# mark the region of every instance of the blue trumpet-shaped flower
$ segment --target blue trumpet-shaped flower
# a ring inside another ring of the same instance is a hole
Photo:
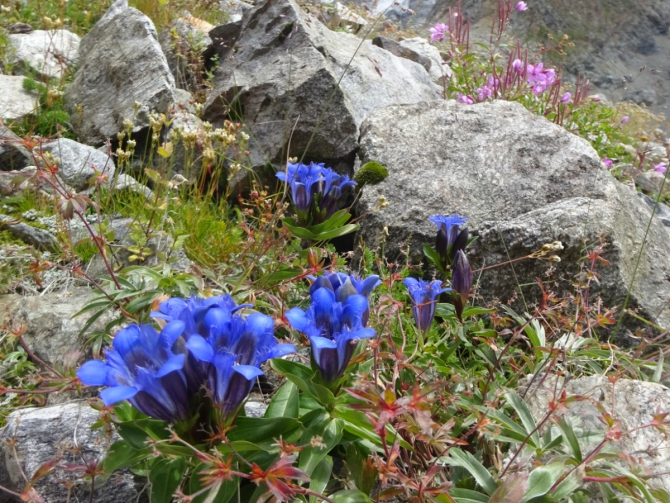
[[[184,331],[181,337],[174,341],[172,349],[176,353],[187,355],[184,367],[184,371],[187,381],[189,392],[193,394],[197,393],[202,387],[207,378],[205,370],[200,362],[186,349],[186,344],[193,335],[199,335],[205,338],[210,337],[209,330],[204,324],[204,320],[208,313],[210,317],[217,315],[219,319],[223,318],[231,319],[234,314],[245,307],[253,307],[249,304],[237,305],[230,295],[222,295],[205,298],[200,298],[193,296],[189,299],[171,298],[161,304],[158,310],[150,313],[151,317],[169,322],[180,321],[184,323]]]
[[[203,316],[200,334],[192,334],[184,346],[198,360],[206,378],[206,386],[213,401],[225,419],[231,417],[238,409],[251,390],[257,377],[263,374],[259,367],[266,360],[286,355],[297,351],[292,344],[278,344],[274,336],[274,322],[272,318],[260,313],[253,313],[244,319],[240,316],[231,314],[230,310],[220,307],[211,307]]]
[[[373,337],[375,333],[374,329],[365,328],[363,322],[364,315],[369,309],[367,300],[363,295],[357,294],[348,295],[343,302],[337,302],[334,289],[323,286],[314,290],[311,295],[311,304],[306,312],[299,308],[294,308],[288,311],[285,316],[291,325],[308,336],[312,349],[312,358],[325,381],[330,382],[337,380],[342,376],[352,357],[358,341],[362,339]]]
[[[84,384],[96,386],[108,386],[101,393],[101,397],[106,407],[126,399],[143,413],[152,417],[172,422],[189,418],[189,395],[183,371],[185,355],[172,353],[172,345],[181,335],[184,329],[184,322],[174,321],[165,326],[160,334],[150,325],[132,325],[118,332],[114,338],[112,349],[106,351],[106,362],[91,360],[85,363],[77,372],[77,376]]]
[[[290,186],[292,199],[299,222],[304,225],[319,224],[331,217],[336,211],[344,188],[357,184],[345,175],[340,175],[322,163],[312,163],[308,165],[289,163],[286,172],[278,172],[275,176]]]
[[[448,263],[452,263],[458,250],[464,250],[468,243],[469,234],[467,229],[460,230],[460,226],[467,222],[468,218],[460,217],[457,213],[450,216],[434,215],[428,219],[437,225],[438,231],[436,238],[436,250],[442,259],[445,267]]]
[[[452,276],[452,284],[454,305],[459,319],[462,317],[463,308],[473,284],[473,272],[465,254],[462,250],[459,250],[454,261]]]
[[[442,288],[442,282],[438,280],[430,282],[420,279],[409,277],[403,281],[411,296],[413,316],[417,327],[421,334],[427,334],[430,329],[435,314],[437,299],[440,294],[452,290],[449,288]]]
[[[353,273],[349,275],[339,272],[335,272],[316,278],[310,276],[314,281],[310,288],[310,295],[314,293],[318,288],[324,287],[333,291],[337,302],[345,302],[346,298],[352,295],[361,295],[367,298],[370,294],[381,282],[378,276],[372,275],[364,279],[359,277]],[[362,326],[367,326],[369,315],[369,308],[362,314]]]

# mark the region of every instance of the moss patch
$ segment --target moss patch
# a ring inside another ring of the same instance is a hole
[[[363,165],[353,178],[358,184],[360,188],[366,184],[378,184],[387,178],[389,174],[388,169],[375,161],[371,161]]]

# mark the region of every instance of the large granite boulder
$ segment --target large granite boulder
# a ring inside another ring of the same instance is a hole
[[[23,340],[33,353],[50,365],[62,366],[68,354],[73,355],[77,351],[81,355],[85,340],[83,335],[80,339],[79,334],[93,312],[74,318],[72,317],[91,300],[99,295],[96,291],[81,286],[62,293],[49,293],[39,296],[4,295],[0,299],[0,317],[9,320],[17,327],[24,326]],[[111,309],[95,321],[87,331],[102,330],[115,316],[115,311]]]
[[[54,141],[37,146],[34,150],[35,159],[44,160],[44,153],[49,153],[54,159],[58,159],[58,173],[61,179],[78,191],[87,189],[92,178],[98,173],[106,175],[110,183],[114,177],[115,167],[113,159],[107,154],[101,151],[68,139],[60,138]]]
[[[44,77],[53,77],[59,79],[64,76],[69,67],[77,63],[79,51],[80,39],[77,35],[65,30],[35,30],[28,33],[17,33],[8,35],[11,48],[8,52],[8,62],[13,64],[13,72],[24,74],[27,68],[35,70]]]
[[[661,384],[635,380],[621,379],[611,382],[607,376],[591,376],[574,379],[552,376],[545,379],[538,377],[523,394],[533,416],[537,423],[543,420],[550,409],[550,403],[560,399],[564,391],[566,398],[578,397],[566,402],[565,409],[555,412],[556,418],[562,416],[571,424],[584,456],[593,451],[604,438],[609,428],[601,419],[604,411],[610,413],[614,421],[619,421],[622,435],[618,441],[609,441],[601,452],[613,452],[615,462],[644,477],[651,488],[670,491],[670,440],[659,428],[648,426],[656,415],[670,412],[670,390]],[[594,460],[589,466],[596,469],[603,460]],[[588,501],[602,501],[595,496]]]
[[[252,10],[247,12],[241,22],[239,38],[233,43],[211,33],[222,63],[214,78],[214,89],[205,105],[204,118],[217,126],[228,118],[245,122],[253,134],[249,144],[251,165],[256,167],[269,163],[285,163],[287,155],[302,156],[305,151],[307,159],[323,161],[339,169],[352,169],[361,121],[376,110],[390,105],[438,99],[438,89],[422,65],[403,58],[399,58],[351,34],[332,32],[314,17],[302,11],[293,0],[274,0],[260,3]],[[235,37],[238,31],[230,28],[230,36]]]
[[[65,94],[65,106],[72,117],[72,124],[81,142],[97,146],[124,129],[123,121],[127,119],[133,121],[133,133],[149,127],[150,112],[166,113],[173,99],[174,79],[159,43],[156,30],[151,20],[136,9],[128,7],[127,0],[117,0],[82,40],[80,46],[80,63],[74,79]]]
[[[25,475],[29,480],[44,463],[55,460],[55,469],[53,473],[37,481],[32,488],[42,500],[29,500],[56,503],[71,501],[92,501],[96,503],[149,502],[146,479],[132,474],[127,470],[116,472],[106,480],[99,476],[95,480],[94,493],[91,497],[91,480],[84,478],[83,470],[87,464],[98,464],[103,460],[111,444],[120,438],[104,428],[91,430],[91,426],[100,419],[100,413],[82,401],[46,407],[17,410],[8,415],[6,426],[0,430],[0,485],[21,494],[26,485]],[[29,501],[16,499],[0,490],[0,503],[14,503],[18,501]]]
[[[478,273],[477,291],[485,301],[518,299],[520,309],[531,306],[541,294],[535,278],[546,280],[551,290],[560,294],[574,291],[574,281],[586,253],[603,244],[603,261],[595,262],[596,280],[591,281],[591,299],[601,295],[607,308],[622,304],[628,292],[652,210],[633,190],[614,180],[589,143],[512,102],[497,101],[470,106],[448,101],[389,107],[375,113],[364,122],[360,142],[362,162],[377,161],[387,168],[390,174],[383,182],[363,188],[358,211],[364,215],[359,233],[369,247],[377,247],[386,239],[385,250],[391,260],[400,257],[408,241],[412,261],[422,260],[422,243],[435,244],[436,226],[427,220],[431,215],[457,213],[469,218],[468,228],[479,236],[468,251],[473,270],[501,264]],[[670,311],[664,308],[670,295],[670,233],[660,216],[652,220],[631,291],[628,307],[639,308],[639,314],[661,325],[670,327]],[[526,258],[508,265],[509,260],[520,259],[554,241],[561,241],[565,249],[560,252],[561,263]],[[382,194],[390,205],[374,212]]]

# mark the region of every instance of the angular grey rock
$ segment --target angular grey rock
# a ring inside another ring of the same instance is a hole
[[[21,118],[33,112],[37,105],[37,97],[32,93],[23,89],[23,83],[24,77],[18,76],[0,75],[0,88],[2,91],[0,94],[0,120],[6,122]]]
[[[49,293],[39,296],[4,295],[0,299],[0,314],[7,316],[16,324],[25,326],[26,330],[23,334],[23,338],[28,347],[40,358],[50,365],[62,365],[69,353],[82,351],[85,336],[79,339],[79,334],[92,313],[88,313],[75,318],[72,316],[84,307],[86,303],[100,294],[88,288],[81,287],[62,293]],[[115,316],[114,310],[110,309],[92,324],[89,331],[102,330]]]
[[[215,27],[203,21],[193,18],[189,15],[175,20],[159,34],[158,40],[165,55],[171,72],[174,78],[177,88],[191,90],[197,90],[202,84],[202,75],[195,74],[193,70],[194,65],[200,73],[204,71],[204,57],[212,48],[212,42],[207,33]]]
[[[0,171],[8,171],[21,170],[33,162],[31,154],[21,143],[21,139],[8,128],[4,125],[0,125]]]
[[[648,88],[642,89],[632,89],[626,92],[623,97],[623,101],[632,101],[637,104],[642,105],[653,106],[656,102],[656,91],[652,89]]]
[[[428,40],[420,37],[395,41],[386,37],[378,36],[371,40],[373,44],[386,50],[399,57],[405,58],[415,62],[423,66],[429,73],[432,79],[441,84],[444,78],[450,78],[452,74],[451,69],[444,62],[437,48],[429,44]]]
[[[76,190],[83,190],[89,187],[91,178],[95,176],[96,171],[107,176],[110,181],[114,179],[115,167],[113,159],[101,151],[68,139],[60,138],[54,141],[35,147],[34,152],[36,158],[41,159],[44,153],[49,152],[54,158],[59,158],[58,174],[64,181]]]
[[[670,469],[670,440],[660,431],[652,427],[642,427],[651,423],[655,414],[670,411],[670,389],[657,383],[625,379],[620,379],[613,383],[605,376],[593,376],[567,380],[563,377],[549,376],[546,380],[538,377],[526,392],[525,399],[535,420],[539,423],[546,415],[550,408],[550,402],[559,399],[564,390],[567,397],[584,397],[566,405],[567,410],[557,413],[569,421],[579,441],[581,450],[585,455],[595,449],[607,431],[607,426],[599,419],[604,415],[598,410],[598,406],[611,413],[614,420],[621,422],[621,440],[606,446],[605,450],[621,451],[638,461],[637,468],[641,468],[646,474],[663,474],[655,477],[651,476],[647,480],[651,488],[670,490],[670,478],[666,475]],[[629,464],[617,459],[617,462],[630,470]],[[595,460],[591,467],[597,467],[599,462]]]
[[[23,223],[5,215],[0,214],[0,229],[9,231],[14,237],[21,240],[25,243],[30,245],[39,250],[52,252],[56,252],[61,249],[54,235],[45,230]]]
[[[670,227],[670,207],[660,202],[657,205],[656,200],[640,192],[636,193],[644,203],[648,206],[650,210],[654,211],[655,216],[662,222],[665,227]]]
[[[332,32],[311,15],[305,13],[291,0],[275,0],[259,4],[245,15],[234,55],[229,44],[226,51],[217,47],[222,64],[214,78],[215,89],[205,104],[204,119],[218,125],[225,119],[241,113],[240,119],[251,129],[252,137],[249,146],[252,167],[266,166],[268,161],[279,164],[286,162],[286,155],[301,156],[306,151],[306,159],[323,161],[340,169],[351,169],[357,144],[360,123],[374,111],[387,105],[437,99],[438,90],[423,67],[411,61],[397,57],[350,34]]]
[[[136,193],[144,195],[148,200],[154,197],[153,191],[133,178],[133,177],[125,173],[123,173],[118,175],[115,179],[113,177],[110,181],[110,185],[116,190],[129,190]]]
[[[124,119],[132,120],[134,133],[149,126],[150,112],[166,113],[169,105],[173,101],[174,79],[158,42],[155,28],[150,19],[136,9],[128,7],[127,0],[117,0],[82,40],[80,47],[80,63],[73,82],[68,88],[64,97],[66,110],[71,114],[73,126],[80,140],[85,144],[99,145],[122,130]],[[142,104],[135,111],[135,102]]]
[[[635,191],[617,182],[604,167],[597,154],[587,142],[514,103],[499,101],[469,106],[449,101],[389,107],[372,115],[362,126],[361,151],[362,162],[377,161],[389,169],[389,177],[377,185],[364,187],[357,212],[367,215],[361,221],[359,234],[371,248],[379,247],[384,239],[386,253],[392,261],[399,257],[409,239],[412,261],[422,260],[421,247],[424,243],[435,245],[436,226],[427,219],[432,215],[457,213],[470,219],[468,228],[480,237],[469,247],[468,256],[474,270],[527,256],[554,241],[561,241],[565,249],[559,253],[561,263],[529,259],[485,270],[478,277],[477,292],[488,302],[497,298],[504,302],[519,294],[519,283],[526,302],[531,306],[541,294],[535,278],[544,278],[551,267],[552,290],[559,294],[572,292],[574,276],[579,272],[584,240],[592,247],[598,245],[602,236],[605,246],[603,256],[611,265],[596,264],[599,284],[591,283],[591,298],[601,295],[606,307],[620,305],[626,296],[647,224],[651,216],[650,208],[636,196]],[[640,308],[639,314],[663,326],[670,326],[670,313],[662,309],[670,295],[670,275],[669,232],[660,219],[653,219],[627,307]],[[388,200],[390,206],[374,212],[382,195]],[[635,321],[627,317],[623,325]]]
[[[657,194],[663,186],[664,195],[670,192],[670,183],[664,183],[665,177],[664,175],[653,170],[643,172],[636,176],[634,180],[637,186],[646,191],[652,194]]]
[[[22,409],[12,412],[7,419],[7,424],[0,432],[0,484],[20,493],[26,485],[22,472],[29,478],[45,463],[62,455],[54,473],[36,482],[34,488],[39,496],[48,503],[71,501],[89,501],[91,482],[84,479],[82,472],[62,469],[67,465],[78,466],[102,461],[112,443],[120,439],[116,433],[109,434],[103,429],[90,430],[91,426],[99,419],[100,413],[82,401],[47,407]],[[106,482],[96,477],[94,494],[91,500],[97,503],[149,502],[146,479],[134,476],[127,470],[114,473]],[[0,503],[14,503],[15,499],[4,492],[0,492]],[[73,482],[72,492],[68,495],[68,488],[58,481]],[[13,440],[19,463],[12,449],[6,443]]]
[[[68,68],[77,63],[78,59],[80,40],[78,36],[66,30],[37,30],[27,33],[13,34],[9,35],[9,42],[12,48],[8,53],[8,62],[12,64],[14,73],[24,73],[26,65],[38,71],[43,77],[53,77],[59,79],[64,75]]]
[[[253,2],[248,3],[242,0],[219,0],[219,8],[229,16],[229,22],[236,22],[241,20],[245,12],[250,11],[253,7]]]

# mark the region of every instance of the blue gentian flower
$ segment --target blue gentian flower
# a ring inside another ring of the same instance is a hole
[[[346,298],[352,295],[361,295],[367,298],[370,294],[381,282],[378,276],[372,275],[364,279],[352,273],[348,275],[341,272],[334,272],[317,278],[309,276],[314,282],[311,286],[309,292],[311,296],[318,288],[324,287],[334,291],[337,302],[345,302]],[[369,308],[362,314],[362,325],[366,328],[369,317]]]
[[[160,319],[170,322],[178,320],[184,323],[184,330],[182,336],[175,340],[172,349],[175,353],[187,355],[184,370],[190,394],[197,394],[207,379],[205,370],[199,361],[186,349],[186,344],[192,335],[198,334],[206,338],[210,335],[204,324],[204,318],[211,311],[215,311],[220,316],[228,318],[245,307],[252,307],[252,304],[237,305],[230,295],[221,295],[207,298],[192,296],[188,299],[176,298],[171,298],[161,304],[158,311],[151,312],[150,316],[156,319]]]
[[[351,180],[345,175],[340,175],[322,163],[311,163],[309,165],[289,163],[286,172],[280,172],[276,173],[277,178],[290,185],[293,203],[299,222],[304,225],[309,225],[322,223],[333,215],[342,196],[342,191],[345,187],[357,185],[355,181]]]
[[[106,362],[91,360],[83,364],[77,372],[77,376],[84,384],[96,386],[108,386],[100,394],[104,404],[108,406],[124,400],[128,401],[144,414],[171,422],[189,418],[189,401],[190,395],[187,389],[186,379],[182,371],[186,355],[172,353],[172,344],[183,334],[184,322],[174,321],[165,326],[160,334],[150,325],[132,325],[118,332],[114,338],[112,349],[106,351]]]
[[[467,245],[469,234],[467,229],[460,230],[460,226],[467,222],[468,218],[460,217],[457,213],[450,216],[436,215],[429,217],[429,220],[437,225],[438,229],[436,240],[436,251],[443,260],[443,266],[453,263],[457,250],[464,250]]]
[[[184,346],[199,362],[207,378],[205,385],[217,409],[221,412],[224,419],[232,417],[250,392],[257,377],[264,373],[259,367],[266,360],[297,352],[293,344],[278,344],[274,336],[274,322],[272,318],[260,313],[252,313],[244,319],[238,315],[231,315],[230,310],[219,307],[211,307],[203,317],[201,334],[192,334]]]
[[[413,316],[418,330],[422,334],[428,334],[435,314],[437,299],[440,294],[452,290],[449,288],[442,288],[442,282],[438,280],[430,282],[424,280],[408,277],[403,281],[411,296]]]
[[[452,286],[454,303],[458,317],[462,319],[463,306],[467,298],[472,287],[473,279],[473,272],[465,254],[462,250],[458,250],[454,262],[452,274]]]
[[[358,294],[349,295],[343,302],[337,302],[334,289],[323,286],[314,290],[311,295],[311,304],[306,312],[299,308],[294,308],[288,311],[285,315],[291,326],[307,335],[310,341],[312,349],[312,358],[325,381],[330,382],[337,380],[343,375],[355,350],[357,341],[373,337],[375,333],[374,329],[364,327],[363,318],[369,307],[365,296]]]

